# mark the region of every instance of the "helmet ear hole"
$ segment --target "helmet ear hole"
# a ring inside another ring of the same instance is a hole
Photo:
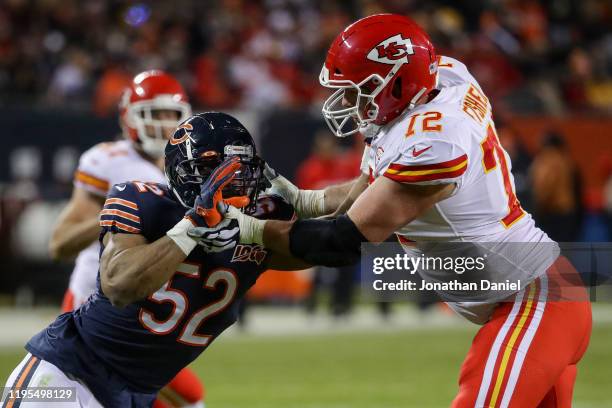
[[[394,81],[392,88],[391,94],[394,98],[399,99],[401,99],[402,95],[402,79],[403,78],[399,77]]]

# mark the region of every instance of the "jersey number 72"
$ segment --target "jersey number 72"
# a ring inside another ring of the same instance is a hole
[[[508,201],[508,213],[501,219],[501,223],[507,228],[511,226],[521,218],[525,213],[521,206],[519,201],[514,191],[513,185],[507,163],[505,153],[499,141],[493,125],[489,124],[487,131],[487,136],[480,145],[483,152],[483,164],[486,174],[496,168],[499,161],[505,191]]]

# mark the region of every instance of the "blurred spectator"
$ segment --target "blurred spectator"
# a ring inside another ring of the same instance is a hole
[[[93,100],[93,110],[96,115],[101,116],[112,116],[117,109],[122,94],[125,89],[130,83],[133,77],[127,70],[118,63],[111,63],[105,70],[96,85]]]
[[[545,137],[540,151],[536,156],[531,167],[531,178],[533,189],[533,196],[534,216],[537,224],[553,239],[559,242],[572,242],[577,240],[582,219],[581,192],[581,183],[577,169],[567,149],[564,139],[559,133],[549,132]]]
[[[296,175],[296,183],[300,188],[307,189],[318,189],[326,187],[333,184],[338,184],[351,179],[359,175],[359,166],[361,158],[361,153],[360,151],[358,159],[353,151],[343,152],[339,146],[338,139],[330,133],[328,129],[322,129],[315,134],[311,155],[306,158],[298,168]],[[361,151],[363,150],[363,144],[361,143]]]
[[[218,109],[235,105],[240,95],[236,90],[232,90],[225,76],[222,63],[218,58],[219,54],[211,53],[206,53],[197,58],[194,64],[195,85],[193,90],[196,103],[211,109]]]
[[[65,60],[54,72],[49,86],[48,95],[49,100],[53,103],[61,102],[65,103],[75,99],[79,99],[83,97],[88,90],[87,88],[90,82],[89,74],[90,76],[91,63],[89,55],[85,52],[78,49],[74,49],[67,54]]]
[[[598,78],[594,72],[593,61],[592,57],[584,49],[578,48],[574,48],[568,57],[568,76],[563,83],[564,95],[570,107],[576,110],[581,110],[598,109],[612,111],[612,82],[610,79]]]

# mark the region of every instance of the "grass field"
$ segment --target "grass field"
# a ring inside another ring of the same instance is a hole
[[[194,363],[193,367],[206,382],[208,408],[268,408],[273,407],[294,408],[342,408],[447,407],[455,394],[459,366],[475,332],[475,327],[434,328],[381,333],[361,332],[346,334],[266,337],[247,335],[222,338]],[[612,407],[612,324],[606,323],[595,326],[589,351],[580,366],[574,401],[577,408]],[[23,350],[15,348],[0,348],[0,380],[4,380],[23,355]]]

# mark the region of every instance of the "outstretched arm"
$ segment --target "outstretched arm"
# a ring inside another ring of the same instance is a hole
[[[123,210],[109,209],[109,215],[103,215],[102,223],[110,229],[103,238],[104,248],[100,261],[100,276],[102,289],[113,305],[121,307],[150,295],[160,288],[176,271],[179,264],[192,252],[198,243],[188,233],[189,229],[207,225],[206,218],[215,221],[222,216],[215,209],[223,188],[231,179],[239,166],[238,158],[234,157],[225,162],[214,171],[202,186],[202,194],[196,198],[193,208],[188,210],[183,218],[161,238],[151,243],[141,234],[140,211],[144,199],[139,198],[141,193],[135,193],[131,184],[120,190],[113,189],[111,194],[120,194],[121,198],[114,197],[121,203],[110,202],[108,206],[123,205]],[[129,221],[133,225],[124,225],[125,220]],[[145,194],[154,194],[146,189]]]
[[[325,189],[325,202],[326,214],[330,214],[332,216],[337,216],[346,213],[355,201],[368,186],[368,176],[362,173],[362,174],[350,182],[337,186],[331,186]]]
[[[337,214],[345,212],[359,195],[364,191],[367,186],[367,176],[363,174],[356,178],[348,182],[337,185],[330,186],[322,190],[301,190],[287,179],[266,165],[264,173],[272,185],[268,192],[282,197],[288,202],[293,205],[299,218],[314,218],[331,214]]]
[[[397,229],[412,221],[439,201],[449,196],[454,189],[454,185],[444,184],[426,186],[412,185],[404,185],[385,178],[379,178],[357,199],[346,215],[330,220],[299,220],[293,223],[268,220],[263,229],[263,239],[264,245],[279,253],[290,254],[315,264],[330,264],[337,265],[354,263],[359,255],[361,241],[382,242]]]

